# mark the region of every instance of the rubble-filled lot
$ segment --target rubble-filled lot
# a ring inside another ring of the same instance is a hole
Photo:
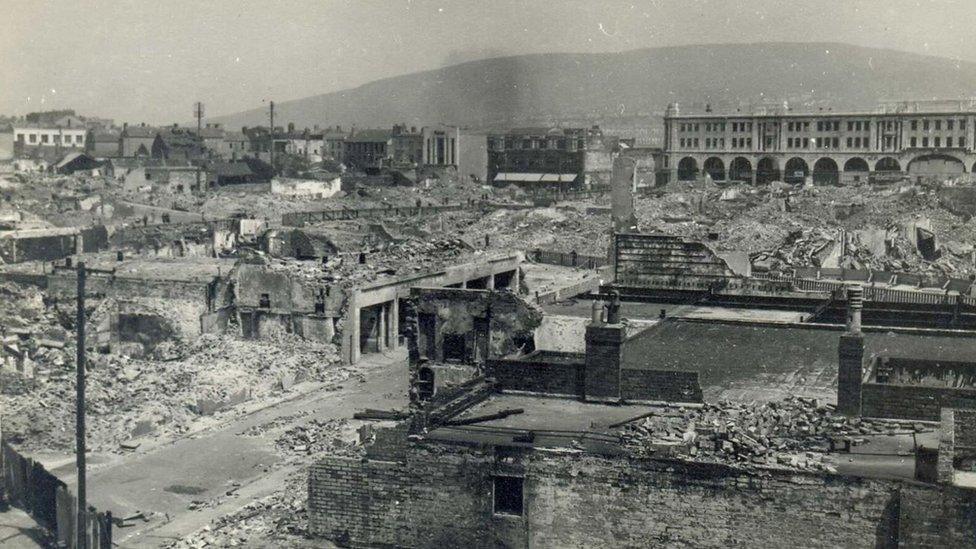
[[[652,456],[670,453],[689,459],[708,462],[729,463],[741,466],[768,466],[836,472],[828,456],[830,452],[849,449],[863,443],[871,436],[922,433],[936,428],[920,422],[879,420],[838,415],[831,404],[820,405],[815,398],[789,397],[783,400],[754,404],[741,404],[726,402],[704,405],[700,408],[674,408],[641,419],[621,427],[621,435],[627,446],[640,456]]]
[[[165,341],[149,356],[136,358],[118,354],[102,354],[89,348],[87,381],[88,445],[94,451],[122,451],[136,447],[142,440],[186,434],[198,419],[243,402],[273,397],[297,381],[336,383],[349,378],[350,370],[340,366],[335,346],[310,342],[289,334],[281,334],[274,340],[243,340],[232,334],[207,335],[190,342]],[[30,451],[70,451],[74,446],[75,341],[66,328],[72,328],[70,314],[45,305],[38,289],[7,284],[0,289],[7,298],[0,307],[4,327],[9,334],[12,326],[24,325],[23,335],[6,336],[11,346],[31,352],[35,376],[31,379],[14,370],[11,358],[0,378],[0,407],[4,414],[4,433]]]

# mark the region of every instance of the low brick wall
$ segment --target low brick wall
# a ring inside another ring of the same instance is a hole
[[[742,470],[722,465],[529,451],[505,460],[494,459],[500,449],[424,443],[411,445],[401,460],[388,461],[327,457],[311,468],[309,483],[309,532],[355,547],[649,547],[897,547],[973,547],[973,493],[897,481],[772,470]],[[524,515],[508,516],[493,514],[492,476],[499,474],[524,477]],[[900,507],[900,494],[908,497]]]
[[[935,421],[940,421],[940,410],[945,407],[967,409],[976,409],[976,390],[944,387],[884,384],[871,382],[862,384],[861,414],[867,417]]]
[[[565,395],[582,396],[582,377],[585,366],[585,355],[577,353],[557,353],[548,351],[538,355],[530,355],[521,359],[507,359],[493,360],[489,362],[489,375],[495,378],[499,388],[503,390]]]

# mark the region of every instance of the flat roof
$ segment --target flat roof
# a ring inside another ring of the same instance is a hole
[[[505,444],[512,445],[514,435],[531,431],[535,433],[535,440],[521,445],[540,447],[565,448],[581,446],[604,448],[616,446],[618,437],[609,426],[654,411],[654,407],[643,405],[610,405],[583,402],[567,399],[507,394],[495,394],[453,418],[455,421],[499,412],[508,409],[523,409],[523,413],[470,425],[438,427],[428,434],[428,438],[446,441]]]
[[[695,371],[700,374],[700,381],[706,402],[725,399],[744,401],[778,399],[790,394],[814,397],[833,402],[836,396],[840,327],[807,326],[672,320],[658,323],[627,342],[623,362],[625,367],[636,369]],[[959,337],[921,333],[867,332],[865,336],[865,356],[884,355],[896,357],[960,361],[972,360],[976,355],[976,337]]]

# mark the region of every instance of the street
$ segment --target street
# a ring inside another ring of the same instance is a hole
[[[281,488],[287,475],[306,465],[282,458],[275,450],[275,441],[282,432],[315,419],[350,418],[355,411],[366,408],[386,409],[406,406],[406,384],[405,349],[385,355],[365,355],[355,368],[366,377],[363,383],[354,376],[336,388],[323,388],[232,420],[228,423],[152,449],[93,466],[88,476],[89,502],[100,510],[110,510],[118,518],[143,513],[148,519],[131,521],[134,525],[114,529],[113,542],[122,547],[157,547],[169,541],[177,540],[209,524],[214,518],[236,511],[249,502],[268,495]],[[73,464],[66,464],[53,471],[73,488],[75,482]],[[194,502],[206,502],[194,510],[189,509]]]

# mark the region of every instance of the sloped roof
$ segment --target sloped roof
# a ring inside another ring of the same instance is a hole
[[[153,138],[160,131],[156,128],[147,126],[130,126],[123,129],[122,133],[122,137],[137,138]]]
[[[57,168],[62,168],[66,166],[78,158],[83,156],[87,157],[88,155],[82,152],[73,152],[64,156],[55,166]]]
[[[109,142],[116,143],[120,138],[120,134],[112,132],[94,132],[92,136],[92,141],[97,142]]]
[[[204,127],[199,132],[200,136],[205,139],[211,139],[224,138],[226,133],[223,128]]]
[[[251,169],[247,162],[239,161],[220,161],[212,163],[212,168],[219,177],[245,177],[255,175]]]

